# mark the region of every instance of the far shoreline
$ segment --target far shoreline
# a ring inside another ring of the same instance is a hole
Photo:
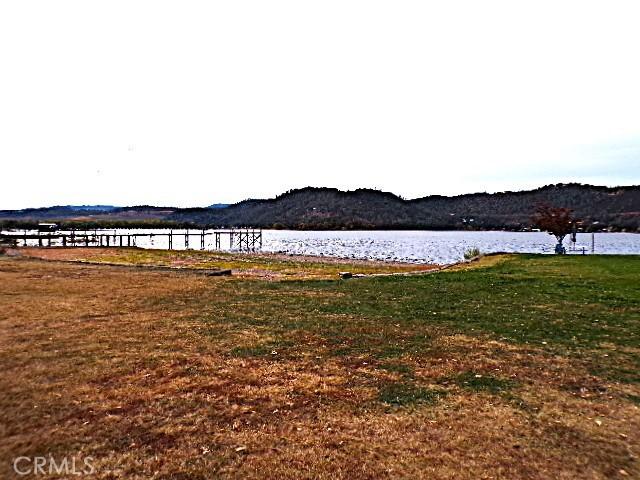
[[[70,223],[53,219],[46,222],[58,224],[60,230],[75,230],[79,231],[92,230],[153,230],[157,229],[170,230],[242,230],[251,229],[267,231],[300,232],[431,232],[499,232],[522,233],[539,233],[541,229],[529,228],[509,228],[505,227],[487,228],[464,228],[412,227],[385,227],[365,228],[361,227],[355,228],[344,227],[340,228],[298,228],[294,227],[282,228],[251,226],[219,226],[190,224],[156,223],[141,224],[136,222],[128,223],[106,223],[102,224],[84,223]],[[0,221],[0,231],[36,230],[42,221],[21,223],[16,225],[12,222]],[[626,233],[639,234],[640,231],[615,228],[605,229],[581,229],[576,232],[581,234],[600,233]]]

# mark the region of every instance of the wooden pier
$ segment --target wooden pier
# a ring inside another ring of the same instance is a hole
[[[0,244],[6,244],[18,246],[26,246],[36,243],[40,247],[70,247],[74,246],[97,247],[136,247],[139,239],[167,238],[168,250],[174,249],[174,238],[183,236],[184,244],[184,249],[191,249],[190,244],[199,244],[200,250],[206,250],[207,238],[214,237],[213,243],[215,251],[223,249],[246,251],[255,251],[261,249],[263,241],[262,229],[245,228],[244,229],[217,230],[213,231],[188,229],[183,232],[175,232],[171,230],[165,233],[118,233],[117,230],[111,231],[102,230],[86,231],[39,231],[34,233],[27,231],[8,231],[0,232]]]

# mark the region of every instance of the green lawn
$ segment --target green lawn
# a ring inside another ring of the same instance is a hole
[[[235,292],[234,301],[237,308],[225,309],[225,319],[261,327],[265,333],[277,340],[264,348],[270,352],[280,342],[291,355],[307,348],[294,340],[297,333],[312,333],[330,345],[332,355],[365,354],[380,359],[400,357],[406,354],[434,355],[431,340],[439,335],[457,332],[484,338],[529,345],[555,353],[584,358],[594,370],[613,380],[640,382],[640,256],[559,256],[521,255],[506,257],[504,261],[485,268],[473,268],[423,276],[356,279],[338,282],[294,282],[265,284],[252,282],[237,282],[227,286]],[[207,300],[206,296],[200,299],[204,312],[210,311],[216,319],[221,307],[216,299]],[[206,312],[200,317],[205,324],[208,320]]]

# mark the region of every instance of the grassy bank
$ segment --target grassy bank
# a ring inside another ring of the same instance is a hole
[[[10,460],[17,455],[61,454],[90,455],[96,459],[96,478],[555,478],[617,478],[640,476],[640,288],[640,257],[565,257],[516,255],[492,258],[475,266],[423,276],[330,280],[338,267],[319,264],[323,274],[301,276],[304,280],[277,282],[256,278],[211,278],[162,272],[121,270],[115,267],[9,258],[0,258],[0,411],[0,474],[10,475]]]
[[[134,248],[40,248],[34,247],[16,249],[10,252],[22,257],[100,264],[130,266],[155,266],[197,270],[218,269],[231,269],[235,277],[273,280],[302,279],[336,279],[340,272],[346,271],[356,275],[389,274],[428,271],[437,268],[437,265],[414,264],[307,256],[264,253],[237,253],[218,251],[178,250],[161,250]]]

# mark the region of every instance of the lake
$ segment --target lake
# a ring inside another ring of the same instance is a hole
[[[334,256],[352,258],[423,263],[453,263],[461,260],[465,251],[476,246],[482,252],[554,253],[555,237],[541,232],[514,232],[492,231],[475,232],[465,231],[265,231],[263,250],[268,251],[301,254]],[[640,254],[640,235],[628,233],[595,233],[595,253],[606,254]],[[584,248],[590,254],[592,235],[578,233],[576,247],[580,249]],[[566,238],[565,245],[568,250],[571,244]]]
[[[421,263],[450,263],[460,261],[466,250],[476,247],[483,253],[496,252],[553,253],[554,237],[542,232],[464,231],[307,231],[263,230],[263,251],[350,258]],[[595,233],[595,254],[640,254],[640,234],[624,233]],[[137,246],[145,248],[168,248],[168,237],[137,238]],[[591,234],[578,233],[576,247],[585,248],[587,253],[591,252]],[[175,235],[173,245],[174,249],[184,249],[184,230],[173,230]],[[200,248],[200,239],[192,235],[190,247]],[[213,236],[208,236],[205,248],[215,249]],[[169,230],[141,230],[135,233],[167,233]],[[116,234],[134,232],[130,230],[105,230]],[[222,240],[221,249],[229,249],[228,238]],[[564,243],[568,250],[571,245],[567,239]],[[29,241],[33,246],[37,242]]]

